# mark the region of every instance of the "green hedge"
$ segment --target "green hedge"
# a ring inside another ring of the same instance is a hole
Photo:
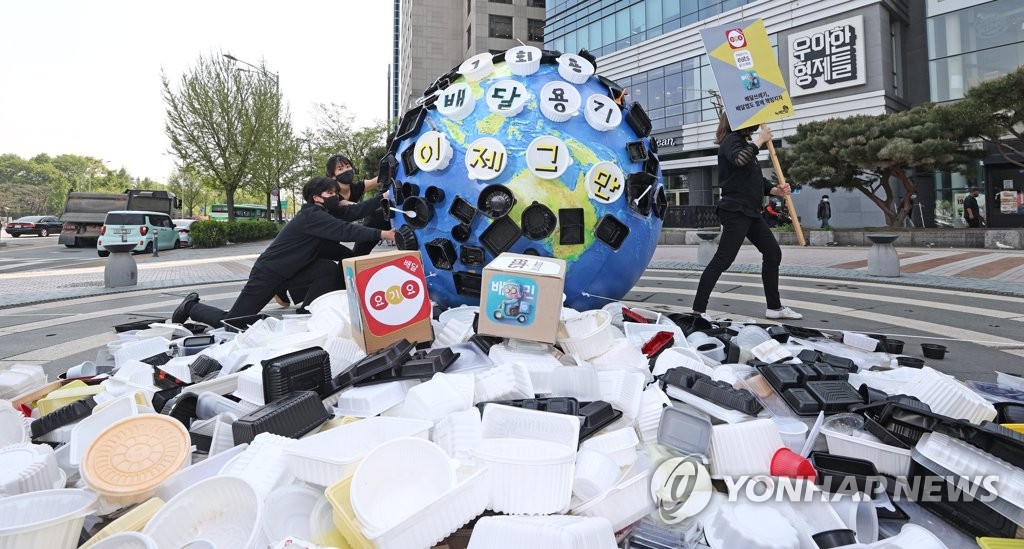
[[[192,245],[198,248],[211,248],[225,245],[228,241],[238,243],[269,239],[275,237],[279,229],[278,224],[265,220],[256,221],[227,222],[213,221],[197,221],[191,225],[190,230]]]

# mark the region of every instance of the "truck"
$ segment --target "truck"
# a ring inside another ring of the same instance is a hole
[[[57,242],[69,248],[86,247],[95,247],[107,213],[111,211],[126,210],[150,211],[168,214],[172,218],[176,218],[182,202],[171,192],[163,191],[128,189],[123,194],[83,192],[69,192],[65,207],[59,220],[64,224]]]

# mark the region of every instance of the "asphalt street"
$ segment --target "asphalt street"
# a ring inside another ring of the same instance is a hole
[[[951,267],[939,265],[941,257],[964,263],[963,250],[926,251],[936,265],[897,279],[872,279],[862,269],[834,267],[866,255],[866,248],[812,250],[785,247],[781,289],[784,303],[805,314],[805,318],[792,324],[825,330],[846,330],[883,334],[906,341],[905,354],[922,357],[920,343],[934,341],[950,348],[945,360],[927,360],[929,365],[963,379],[994,380],[994,370],[1024,372],[1024,286],[1013,273],[1000,272],[985,279],[928,274]],[[0,248],[0,367],[16,363],[43,364],[51,378],[82,361],[95,359],[99,350],[116,338],[112,326],[144,319],[165,320],[187,292],[197,290],[205,302],[228,308],[247,277],[251,264],[266,243],[256,243],[211,250],[174,250],[160,253],[160,257],[136,256],[139,267],[139,286],[125,289],[102,289],[104,261],[94,257],[95,250],[71,250],[41,243],[18,244]],[[647,271],[624,300],[652,310],[688,311],[701,272],[696,262],[696,246],[661,246]],[[761,320],[765,306],[754,257],[746,249],[731,272],[724,274],[711,299],[710,312],[718,318]],[[264,311],[273,314],[291,311],[272,303]],[[1016,258],[1024,254],[1013,252],[999,257]]]

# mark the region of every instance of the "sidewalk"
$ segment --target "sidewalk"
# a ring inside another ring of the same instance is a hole
[[[827,248],[783,246],[783,264],[780,271],[783,276],[805,277],[893,284],[1024,297],[1024,250],[995,250],[912,248],[898,248],[902,265],[902,276],[895,278],[880,278],[867,275],[867,247],[831,247]],[[267,243],[259,242],[214,249],[189,249],[164,252],[157,258],[137,255],[139,285],[112,289],[103,288],[103,266],[7,273],[0,273],[0,308],[81,297],[116,294],[143,289],[155,289],[247,280],[251,266]],[[649,269],[701,271],[702,267],[697,262],[697,245],[663,245],[658,247]],[[760,256],[754,246],[744,246],[729,272],[756,273],[760,271]]]

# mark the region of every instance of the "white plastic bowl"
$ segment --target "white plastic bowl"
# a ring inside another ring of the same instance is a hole
[[[93,512],[96,507],[98,496],[86,490],[70,489],[58,489],[33,492],[0,499],[0,549],[36,548],[59,549],[77,547],[81,529],[87,515]]]
[[[49,446],[24,443],[0,448],[0,498],[25,493],[42,490],[64,488],[66,477],[64,472],[59,468],[54,451]]]
[[[9,402],[0,399],[0,447],[6,446],[12,444],[16,444],[28,441],[28,432],[26,418],[19,412],[12,407]]]
[[[574,474],[573,495],[584,501],[597,497],[615,485],[619,478],[620,474],[619,466],[608,456],[598,451],[584,448],[577,453],[576,465]]]
[[[278,488],[271,492],[264,501],[264,512],[262,516],[262,528],[267,540],[275,543],[289,536],[307,540],[312,538],[311,523],[311,517],[319,501],[322,497],[322,493],[307,486],[301,485],[291,485]]]
[[[245,480],[229,476],[216,476],[202,481],[186,489],[167,502],[148,522],[142,533],[152,537],[160,547],[181,547],[199,539],[208,539],[218,547],[243,548],[255,547],[262,536],[262,530],[257,526],[261,523],[262,507],[260,498],[254,488]]]
[[[379,446],[368,454],[356,469],[352,479],[351,502],[355,514],[368,529],[387,530],[419,511],[453,487],[456,482],[455,470],[443,449],[428,440],[408,437],[393,440]]]
[[[121,532],[110,536],[90,546],[93,549],[159,549],[159,546],[153,538],[139,532]]]

